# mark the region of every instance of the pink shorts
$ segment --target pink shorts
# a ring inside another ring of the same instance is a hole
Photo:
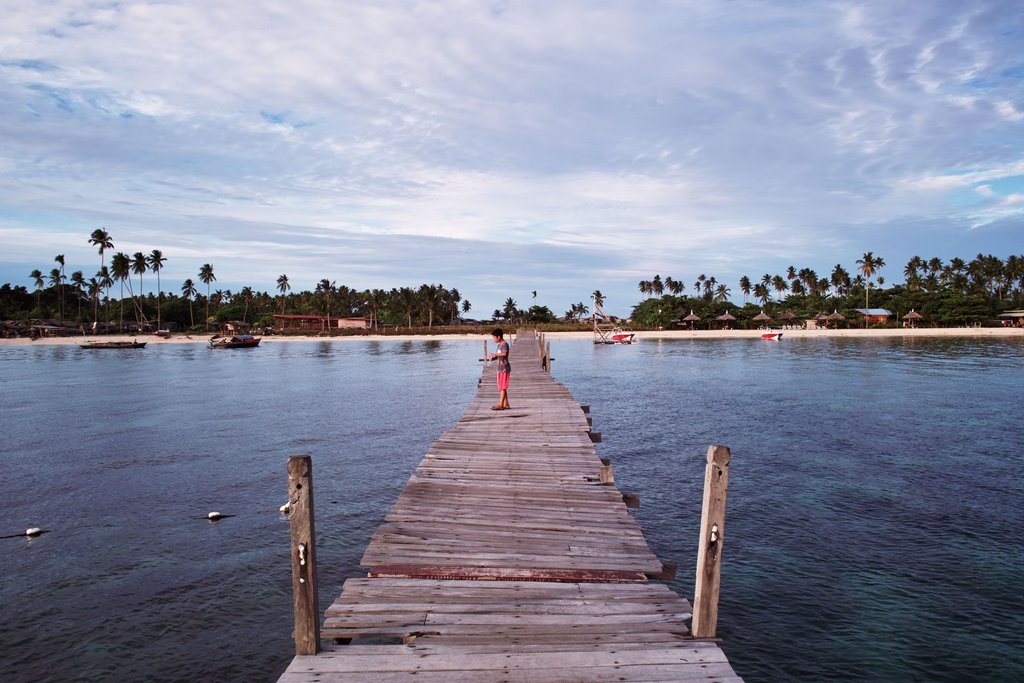
[[[508,389],[510,381],[510,372],[496,372],[497,380],[497,387],[499,391],[504,391]]]

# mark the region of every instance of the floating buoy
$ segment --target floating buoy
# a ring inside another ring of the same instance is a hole
[[[0,539],[17,538],[24,537],[33,538],[50,531],[51,530],[32,527],[27,529],[23,532],[0,536]]]
[[[237,516],[233,514],[225,514],[218,512],[209,512],[206,516],[200,517],[195,517],[192,519],[201,519],[211,521],[218,521],[222,519]]]
[[[279,510],[281,513],[288,514],[290,511],[290,503],[286,503],[280,507]]]

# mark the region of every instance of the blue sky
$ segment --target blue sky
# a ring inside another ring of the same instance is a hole
[[[278,274],[287,273],[294,289],[312,288],[323,277],[357,288],[413,286],[429,281],[457,287],[483,317],[511,296],[524,306],[536,299],[559,313],[601,288],[612,313],[625,314],[640,297],[636,283],[657,273],[692,284],[701,272],[728,284],[739,299],[738,278],[808,266],[825,276],[837,262],[851,270],[866,250],[886,258],[886,279],[898,282],[908,258],[1020,254],[1024,249],[1024,8],[1020,2],[958,2],[534,1],[363,2],[356,0],[101,2],[6,3],[0,41],[0,280],[29,285],[31,269],[51,270],[56,253],[90,277],[100,260],[86,239],[95,227],[106,227],[120,252],[163,250],[165,289],[176,289],[204,263],[213,263],[220,288],[253,287],[273,291]]]

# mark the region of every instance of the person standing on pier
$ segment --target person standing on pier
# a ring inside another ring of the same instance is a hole
[[[488,360],[497,360],[497,387],[499,391],[499,401],[497,405],[492,406],[492,410],[505,410],[510,409],[507,393],[510,381],[511,366],[509,360],[509,346],[503,337],[503,329],[495,328],[491,333],[496,346],[496,352],[488,355]]]

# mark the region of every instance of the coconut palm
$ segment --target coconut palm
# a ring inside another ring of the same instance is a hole
[[[418,295],[421,302],[427,309],[428,317],[428,328],[432,327],[435,308],[438,306],[439,289],[438,285],[429,284],[423,283],[418,290]]]
[[[98,327],[98,303],[100,295],[102,292],[102,286],[97,277],[91,277],[87,283],[88,289],[88,293],[94,304],[94,332],[97,325]]]
[[[199,280],[204,283],[207,287],[206,314],[207,325],[208,324],[210,315],[209,309],[210,301],[210,283],[216,280],[213,267],[211,264],[207,263],[200,268],[198,275]]]
[[[49,282],[51,287],[53,287],[58,297],[58,313],[60,309],[60,305],[59,301],[61,284],[63,279],[63,276],[59,268],[52,268],[49,277]]]
[[[718,285],[715,291],[714,300],[715,301],[720,303],[728,300],[731,293],[730,289],[727,285],[723,283]]]
[[[514,320],[518,312],[517,303],[510,296],[504,304],[502,311],[504,318],[510,321]]]
[[[63,282],[66,279],[64,274],[65,266],[65,257],[62,253],[55,256],[54,261],[59,264],[60,278],[58,285],[58,308],[60,320],[63,320],[64,316],[64,309]]]
[[[192,302],[194,297],[198,294],[191,279],[186,279],[181,288],[182,295],[186,297],[189,303],[190,313],[190,327],[194,327],[194,318]]]
[[[464,316],[469,313],[472,307],[471,302],[467,299],[463,299],[461,309]]]
[[[751,294],[752,286],[751,279],[745,275],[740,278],[739,283],[742,292],[744,297],[744,304],[746,304],[748,296]]]
[[[162,291],[160,281],[160,273],[167,260],[159,249],[155,249],[145,258],[149,266],[156,274],[158,281],[157,304],[157,329],[161,329],[161,305]]]
[[[106,301],[107,322],[110,323],[110,315],[109,306],[110,302],[109,297],[109,289],[113,284],[113,279],[107,266],[103,265],[97,275],[97,279],[102,289],[107,292]]]
[[[105,264],[104,255],[105,250],[114,248],[113,242],[108,232],[102,228],[98,228],[93,231],[89,239],[89,243],[97,247],[101,258],[101,268]]]
[[[594,303],[595,309],[603,307],[605,300],[604,296],[600,290],[595,290],[592,294],[592,299]]]
[[[123,332],[123,295],[124,285],[127,280],[129,286],[129,290],[136,313],[137,322],[140,321],[138,314],[139,309],[131,285],[131,260],[124,252],[117,252],[112,256],[112,260],[110,268],[113,278],[120,283],[121,288],[120,305],[120,328]]]
[[[651,282],[652,289],[653,293],[659,297],[663,295],[664,291],[664,285],[661,278],[660,274],[655,274]]]
[[[856,261],[859,270],[866,282],[866,287],[865,291],[866,297],[865,309],[870,308],[869,303],[869,296],[871,285],[871,279],[885,264],[884,259],[880,257],[875,257],[871,251],[864,253],[862,258]]]
[[[285,309],[285,296],[291,288],[287,274],[281,274],[277,280],[277,287],[281,294],[281,313],[283,316]]]
[[[143,275],[148,269],[148,263],[145,255],[141,251],[136,253],[132,256],[131,265],[131,270],[139,276],[140,290],[138,295],[139,303],[139,313],[142,322],[146,322],[146,318],[142,304],[144,295],[143,280]]]
[[[78,313],[77,320],[81,320],[81,304],[88,284],[85,279],[82,271],[74,271],[70,277],[70,281],[76,290],[76,298],[78,301]]]
[[[786,280],[780,275],[774,275],[771,281],[772,286],[777,293],[777,297],[781,300],[782,293],[786,291],[788,287]]]
[[[37,291],[37,309],[39,309],[41,316],[41,292],[45,286],[45,282],[42,273],[39,269],[35,269],[30,273],[29,277],[33,279],[35,287]]]
[[[410,330],[412,326],[412,316],[417,304],[417,293],[411,287],[403,287],[398,289],[398,298],[399,304],[407,319],[407,326]]]

